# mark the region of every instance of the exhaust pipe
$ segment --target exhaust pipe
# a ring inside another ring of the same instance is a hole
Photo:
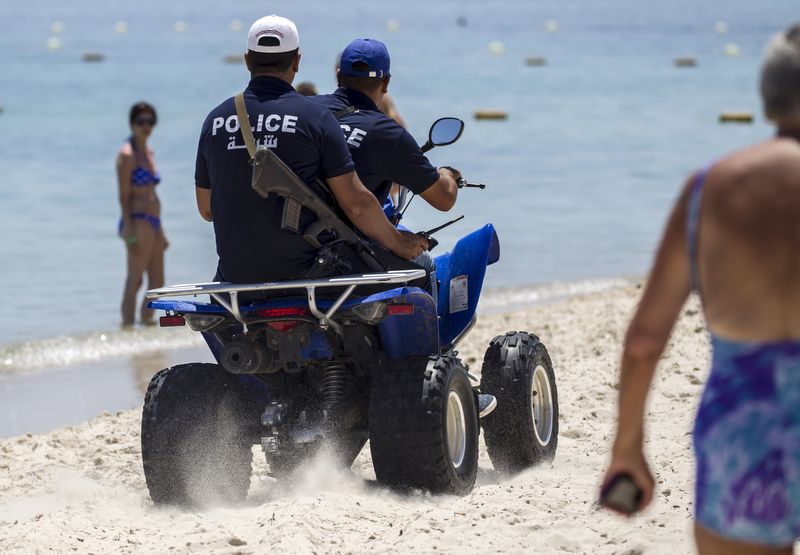
[[[233,374],[252,374],[270,372],[273,360],[272,353],[263,343],[239,337],[232,340],[223,347],[221,355],[221,364],[227,371]]]

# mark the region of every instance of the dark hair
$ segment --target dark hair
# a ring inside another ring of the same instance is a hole
[[[140,101],[133,105],[130,110],[129,117],[129,123],[132,127],[137,118],[143,113],[148,112],[153,115],[153,124],[155,125],[157,122],[157,114],[155,108],[150,104],[144,101]]]
[[[296,87],[296,91],[301,94],[305,96],[316,96],[318,93],[316,86],[313,83],[306,81],[299,83]]]
[[[342,73],[340,78],[342,86],[364,92],[371,92],[381,86],[386,78],[372,77],[359,77],[349,76]],[[352,64],[353,70],[360,71],[370,71],[370,68],[367,63],[358,61]]]
[[[278,53],[266,53],[249,50],[250,69],[252,73],[262,72],[275,73],[279,73],[288,71],[295,59],[299,51],[299,48],[288,52]]]

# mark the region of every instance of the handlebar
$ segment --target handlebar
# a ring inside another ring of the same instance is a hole
[[[438,241],[431,235],[445,228],[462,219],[463,215],[455,219],[442,225],[426,231],[421,231],[416,234],[424,238],[428,241],[428,251],[433,250],[438,245]],[[470,183],[460,176],[455,180],[459,189],[464,188],[474,188],[485,189],[486,185],[482,183]]]
[[[458,177],[456,181],[459,188],[463,188],[467,187],[485,189],[487,185],[480,183],[481,184],[470,183],[466,181],[463,177]]]

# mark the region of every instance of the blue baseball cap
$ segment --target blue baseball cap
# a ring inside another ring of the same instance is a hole
[[[381,78],[390,76],[390,59],[387,47],[384,43],[374,39],[356,39],[349,44],[342,53],[340,61],[340,70],[343,75],[355,77],[374,77]],[[366,63],[368,70],[354,70],[352,65],[358,62]]]

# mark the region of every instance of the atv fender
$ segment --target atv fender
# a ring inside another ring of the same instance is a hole
[[[459,240],[452,251],[435,258],[437,278],[439,282],[438,303],[439,329],[442,351],[447,350],[458,336],[470,326],[476,311],[487,266],[499,260],[500,250],[498,237],[492,224],[488,224]]]

